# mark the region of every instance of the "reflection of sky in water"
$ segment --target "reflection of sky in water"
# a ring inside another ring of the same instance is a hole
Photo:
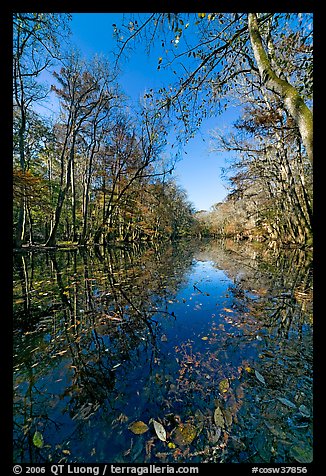
[[[226,298],[224,294],[227,292],[228,286],[231,282],[223,272],[213,267],[211,262],[197,262],[192,266],[191,273],[188,277],[187,283],[181,288],[173,299],[168,308],[170,312],[174,311],[176,318],[172,323],[170,318],[166,326],[166,331],[173,340],[181,339],[185,340],[192,337],[198,333],[205,333],[207,329],[212,324],[212,317],[218,319],[221,308],[230,305],[230,298]]]

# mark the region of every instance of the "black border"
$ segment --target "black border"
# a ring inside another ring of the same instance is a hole
[[[321,280],[322,247],[322,226],[321,211],[326,200],[320,193],[323,186],[323,145],[320,140],[324,127],[324,116],[322,106],[324,79],[322,64],[320,60],[323,51],[322,40],[322,31],[325,23],[322,10],[316,1],[287,2],[245,2],[238,5],[234,2],[219,5],[214,2],[204,2],[189,0],[183,3],[167,0],[155,4],[149,1],[125,6],[130,8],[122,10],[117,2],[107,5],[108,9],[103,9],[103,2],[99,2],[98,8],[94,10],[87,9],[79,2],[71,2],[64,4],[52,2],[18,1],[1,8],[0,19],[1,77],[2,105],[5,101],[5,110],[9,114],[1,114],[1,134],[3,134],[2,149],[0,193],[1,215],[1,253],[4,257],[1,261],[1,315],[5,333],[0,341],[1,375],[1,423],[0,466],[1,473],[8,476],[12,473],[12,423],[13,419],[12,402],[12,264],[13,255],[8,251],[12,249],[12,98],[12,12],[23,11],[61,12],[63,6],[66,13],[90,13],[131,12],[136,5],[134,12],[171,11],[191,12],[200,9],[231,11],[256,10],[287,12],[314,12],[314,97],[314,132],[315,152],[314,175],[314,254],[315,258],[314,279],[314,315],[315,321],[314,344],[314,461],[309,464],[296,464],[296,468],[305,465],[308,469],[307,475],[322,475],[324,433],[321,416],[324,412],[322,403],[323,397],[323,385],[322,371],[324,366],[322,360],[322,323],[324,318],[321,308],[320,296],[322,296],[323,288]],[[198,466],[200,476],[206,471],[216,471],[220,475],[229,475],[233,473],[240,475],[252,474],[252,464],[235,464],[227,463],[218,465],[207,463],[193,464],[189,463],[189,466]],[[258,464],[258,468],[273,468],[295,466],[292,464]],[[50,465],[46,463],[46,474],[51,474]],[[183,464],[172,464],[168,466],[188,466]],[[132,466],[149,466],[146,464],[136,464]],[[120,468],[129,465],[119,463]],[[94,465],[104,468],[104,464]],[[274,474],[266,472],[259,474]],[[22,467],[29,466],[23,463]]]

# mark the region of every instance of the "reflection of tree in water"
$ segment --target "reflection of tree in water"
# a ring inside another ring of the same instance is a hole
[[[18,261],[15,268],[21,284],[19,292],[16,284],[16,295],[14,311],[17,339],[17,346],[15,368],[17,375],[16,397],[17,413],[25,417],[17,419],[17,430],[15,438],[15,445],[21,456],[21,460],[40,461],[46,459],[44,448],[37,450],[31,441],[36,430],[49,431],[52,423],[57,431],[60,427],[60,422],[52,422],[49,416],[52,408],[59,404],[63,413],[67,412],[74,421],[81,424],[92,416],[102,405],[112,404],[118,396],[115,389],[116,369],[125,361],[132,363],[133,353],[140,345],[151,352],[154,360],[156,349],[156,338],[159,328],[154,316],[159,307],[163,315],[171,318],[171,314],[163,306],[180,283],[185,270],[191,262],[191,250],[181,255],[171,244],[154,251],[145,249],[142,253],[131,248],[107,249],[101,252],[74,251],[37,255],[37,269],[28,269],[28,265],[35,266],[32,252],[28,257]],[[59,397],[51,390],[40,388],[39,381],[44,375],[51,379],[48,374],[57,367],[64,362],[67,384],[61,387]],[[29,446],[29,456],[23,456],[26,449],[26,438]],[[41,292],[31,292],[40,285]],[[23,342],[18,336],[24,331]],[[25,350],[26,339],[31,343]]]
[[[117,446],[114,451],[126,461],[135,461],[145,452],[149,461],[173,462],[190,461],[289,461],[308,460],[311,442],[311,415],[307,416],[311,403],[311,335],[309,329],[311,318],[311,265],[305,254],[296,250],[278,253],[229,242],[224,247],[217,244],[181,244],[177,247],[167,244],[157,249],[105,248],[30,255],[19,261],[15,272],[15,321],[17,349],[15,354],[17,423],[15,435],[15,445],[22,461],[45,461],[50,453],[55,461],[69,457],[69,442],[77,447],[79,440],[91,446],[93,426],[105,427],[105,438],[114,440]],[[176,293],[193,261],[193,255],[198,260],[208,260],[228,275],[232,282],[227,291],[230,308],[219,307],[221,313],[214,319],[202,345],[194,349],[192,340],[180,342],[174,350],[178,361],[171,364],[160,343],[162,321],[176,319],[168,304]],[[132,405],[138,405],[139,415],[143,415],[144,405],[156,409],[167,431],[174,435],[180,421],[197,434],[192,445],[165,451],[149,436],[145,444],[139,437],[134,446],[126,447],[127,419],[136,418]],[[32,438],[37,429],[53,447],[36,448]],[[218,407],[222,411],[224,428],[220,431],[213,420]],[[141,400],[135,401],[125,410],[139,387]],[[264,377],[265,385],[258,378],[256,372]],[[85,447],[85,454],[91,454],[92,448]],[[305,441],[305,447],[298,446],[297,441]],[[28,325],[23,321],[25,310],[27,318]],[[105,459],[104,453],[95,456]],[[142,380],[137,388],[137,378]]]
[[[263,320],[263,325],[275,330],[281,336],[286,338],[291,330],[298,330],[298,339],[301,339],[302,326],[312,319],[312,255],[298,248],[273,250],[260,245],[256,246],[241,244],[227,239],[223,246],[217,246],[209,245],[204,252],[196,255],[197,259],[208,259],[214,262],[217,267],[225,272],[233,281],[233,285],[230,290],[240,311],[249,306],[252,315]]]
[[[293,461],[306,462],[312,460],[312,355],[313,351],[312,342],[312,256],[298,249],[280,250],[261,249],[229,242],[223,247],[207,247],[199,258],[212,260],[219,269],[223,269],[233,282],[227,291],[232,298],[232,309],[225,316],[226,322],[233,326],[232,332],[227,332],[222,340],[229,349],[235,340],[239,352],[251,343],[259,349],[258,362],[247,362],[248,373],[244,372],[240,378],[240,386],[245,395],[255,399],[255,405],[242,405],[236,409],[235,418],[237,440],[231,439],[225,451],[228,461],[272,462]],[[264,384],[258,380],[252,365],[257,367],[259,379],[263,375]],[[232,396],[230,395],[226,403],[232,409]],[[242,453],[242,459],[239,459],[239,449]]]

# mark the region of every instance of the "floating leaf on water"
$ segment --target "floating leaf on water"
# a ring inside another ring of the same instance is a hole
[[[226,409],[224,409],[223,412],[224,417],[226,425],[228,426],[226,427],[230,427],[232,424],[232,414],[230,410]]]
[[[232,309],[224,307],[223,310],[229,313],[233,313],[234,311]]]
[[[203,414],[200,409],[197,409],[195,412],[194,416],[195,418],[195,423],[197,431],[197,436],[203,430],[205,418]]]
[[[264,377],[256,370],[255,369],[255,374],[257,379],[262,383],[265,385],[266,385],[266,383]]]
[[[71,454],[70,450],[66,449],[63,449],[62,452],[63,454],[70,455]]]
[[[219,382],[219,391],[222,393],[226,393],[228,391],[230,384],[229,386],[229,382],[227,378],[224,379]]]
[[[275,355],[274,353],[267,350],[264,350],[263,352],[265,356],[270,357],[271,357],[271,358],[275,356]]]
[[[152,420],[156,434],[161,441],[166,441],[166,431],[162,424],[154,420]]]
[[[254,445],[264,462],[269,462],[271,457],[271,451],[270,444],[268,444],[268,440],[266,435],[261,433],[257,433],[254,438],[252,442],[253,446]]]
[[[310,412],[309,410],[306,406],[302,404],[301,406],[300,404],[299,410],[302,415],[307,418],[311,417],[310,416]]]
[[[215,409],[214,414],[214,420],[215,424],[219,427],[224,428],[225,424],[224,421],[224,417],[221,408],[220,409],[219,407]]]
[[[216,444],[219,439],[221,435],[221,428],[219,427],[209,427],[211,428],[207,428],[207,434],[209,442],[213,444]]]
[[[189,423],[182,424],[181,422],[175,430],[174,435],[174,442],[179,446],[185,446],[191,444],[197,435],[197,432],[196,427]]]
[[[311,447],[307,446],[307,447],[297,445],[290,447],[290,455],[297,461],[301,463],[311,463],[313,460],[313,453]]]
[[[246,449],[246,445],[241,441],[241,439],[235,436],[230,435],[230,440],[231,438],[234,448],[238,451],[242,451]]]
[[[200,339],[204,340],[208,340],[208,338],[209,337],[205,336]]]
[[[37,430],[34,434],[33,439],[33,444],[38,448],[42,448],[44,443],[43,435],[39,432]]]
[[[266,426],[271,432],[273,435],[281,439],[285,439],[287,435],[286,434],[284,431],[273,426],[271,424],[266,421],[264,421],[264,422]]]
[[[294,403],[287,399],[282,397],[277,397],[278,400],[285,405],[291,408],[296,408],[296,405]]]
[[[61,351],[60,351],[55,354],[58,356],[60,356],[68,352],[68,349],[66,349]]]
[[[142,421],[135,421],[128,426],[128,429],[134,433],[135,434],[139,435],[144,433],[148,431],[149,427]]]

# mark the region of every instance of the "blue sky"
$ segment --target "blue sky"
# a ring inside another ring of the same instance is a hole
[[[224,158],[214,153],[209,153],[210,146],[209,131],[215,127],[224,127],[238,116],[235,111],[231,109],[222,115],[210,119],[203,123],[200,134],[190,141],[185,148],[186,154],[183,154],[182,159],[176,166],[174,175],[180,185],[187,191],[189,199],[194,205],[197,210],[208,209],[215,203],[224,199],[227,194],[226,184],[221,178],[221,167],[225,166]],[[72,36],[71,40],[81,51],[85,56],[92,56],[96,53],[112,58],[112,52],[116,47],[116,41],[113,36],[113,29],[112,24],[121,25],[122,14],[112,13],[80,13],[73,14],[71,24]],[[121,64],[122,72],[119,78],[119,83],[126,94],[134,101],[138,101],[146,89],[151,88],[155,89],[165,85],[172,80],[172,74],[164,69],[157,70],[157,60],[161,53],[154,48],[151,55],[148,57],[141,43],[134,52]]]

